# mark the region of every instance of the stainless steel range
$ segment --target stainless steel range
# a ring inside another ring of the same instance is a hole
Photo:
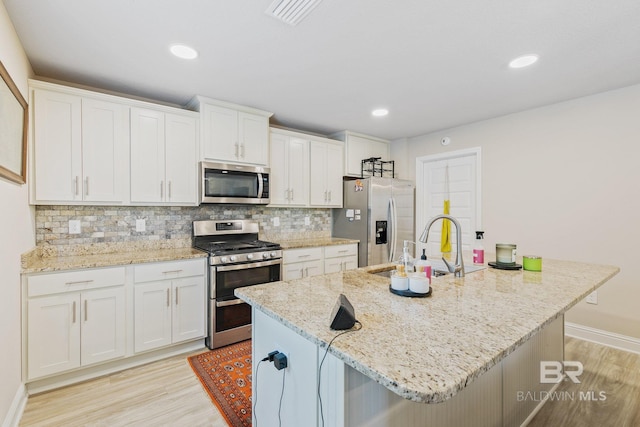
[[[209,253],[208,296],[208,335],[205,342],[208,347],[212,349],[251,338],[251,306],[234,296],[234,290],[241,287],[279,281],[281,277],[282,265],[282,253],[280,244],[258,240],[258,223],[246,220],[222,221],[193,221],[194,247]]]

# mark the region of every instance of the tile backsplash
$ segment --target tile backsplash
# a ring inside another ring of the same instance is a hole
[[[190,241],[193,221],[212,219],[219,220],[242,219],[252,219],[260,224],[260,238],[277,240],[327,237],[331,235],[331,209],[274,208],[260,206],[204,205],[196,207],[68,206],[36,206],[36,243],[58,246],[124,242],[160,241],[164,239]],[[81,234],[69,234],[69,220],[79,220],[81,224]],[[146,230],[142,232],[136,232],[136,219],[144,219]],[[279,226],[275,226],[272,218],[279,218]],[[305,225],[305,217],[309,218],[309,225]]]

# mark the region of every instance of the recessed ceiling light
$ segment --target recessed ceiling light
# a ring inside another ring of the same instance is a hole
[[[539,57],[534,54],[526,54],[528,55],[523,55],[512,60],[509,64],[509,68],[521,68],[529,66],[533,64],[538,61]]]
[[[181,44],[174,44],[169,47],[171,53],[177,57],[184,59],[194,59],[198,56],[198,52],[193,48],[189,46]]]
[[[371,114],[376,117],[382,117],[388,115],[389,111],[387,109],[381,108],[379,109],[377,109],[373,110]]]

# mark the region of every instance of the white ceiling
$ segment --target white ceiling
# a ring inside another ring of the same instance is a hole
[[[409,137],[598,92],[640,83],[640,0],[323,0],[299,25],[292,27],[263,13],[273,0],[3,0],[36,74],[41,76],[183,105],[196,94],[272,111],[275,124],[326,134],[346,129],[392,139]],[[179,60],[168,53],[168,44],[178,42],[194,46],[201,55],[194,61]],[[541,59],[532,67],[513,71],[506,66],[510,59],[525,53],[538,53]],[[369,114],[376,107],[388,107],[390,115],[376,119]]]

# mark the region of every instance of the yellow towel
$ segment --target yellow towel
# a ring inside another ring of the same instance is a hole
[[[447,253],[451,252],[451,239],[450,241],[451,233],[451,223],[448,219],[443,219],[442,222],[441,245],[441,253]],[[450,200],[444,200],[444,214],[450,214]]]

